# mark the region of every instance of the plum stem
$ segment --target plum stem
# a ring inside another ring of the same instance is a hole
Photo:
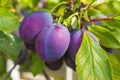
[[[43,73],[46,79],[46,80],[50,80],[49,76],[48,75],[44,69],[43,72]]]
[[[95,22],[100,21],[111,20],[115,17],[111,16],[110,17],[104,18],[103,18],[91,19],[90,22]]]

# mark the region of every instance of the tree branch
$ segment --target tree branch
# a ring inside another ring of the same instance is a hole
[[[46,79],[46,80],[50,80],[49,76],[48,75],[44,69],[43,72],[43,73]]]
[[[103,18],[94,19],[90,19],[90,22],[95,22],[100,21],[111,20],[115,17],[112,16],[111,17]]]

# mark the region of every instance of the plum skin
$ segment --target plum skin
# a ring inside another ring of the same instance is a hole
[[[86,30],[81,29],[73,31],[71,36],[69,49],[69,53],[73,61],[75,61],[76,54],[81,45],[83,37],[84,32],[86,32],[94,41],[98,43],[98,41],[95,35],[88,31]]]
[[[36,51],[40,58],[44,60],[46,62],[54,62],[60,59],[65,53],[69,45],[70,41],[70,34],[67,28],[60,24],[56,23],[54,24],[53,24],[47,27],[44,27],[40,33],[39,34],[36,40],[35,47]]]
[[[76,67],[75,63],[72,59],[69,53],[66,53],[64,60],[66,65],[75,71],[76,71]]]
[[[76,30],[72,32],[70,40],[69,52],[71,57],[73,61],[75,61],[75,57],[78,50],[82,41],[83,36],[83,32],[81,28],[80,30]]]
[[[60,58],[60,60],[53,62],[47,62],[49,63],[45,62],[45,65],[50,69],[55,71],[58,70],[62,67],[63,63],[63,62]]]
[[[20,38],[27,42],[27,41],[31,41],[35,40],[35,39],[37,35],[41,30],[42,28],[48,25],[52,24],[52,20],[53,22],[52,17],[49,13],[45,12],[35,11],[37,12],[33,12],[29,14],[25,17],[24,18],[21,23],[19,28]]]

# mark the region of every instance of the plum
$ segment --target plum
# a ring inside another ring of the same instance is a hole
[[[51,25],[53,20],[52,21],[52,17],[49,13],[45,12],[41,12],[37,11],[35,12],[33,12],[26,16],[22,21],[19,28],[20,38],[27,42],[28,41],[32,41],[36,39],[37,34],[41,31],[43,27],[50,25]]]
[[[46,62],[54,62],[60,59],[65,53],[68,48],[70,41],[70,34],[67,28],[64,26],[60,24],[56,23],[55,23],[47,27],[45,27],[43,28],[37,37],[36,41],[35,46],[36,51],[40,58]]]
[[[78,50],[82,41],[83,36],[83,32],[81,28],[80,30],[76,30],[72,32],[70,41],[69,52],[71,57],[73,61],[75,61],[75,57]]]
[[[25,42],[24,40],[24,44],[27,49],[33,51],[35,51],[35,42]]]
[[[95,35],[88,31],[87,30],[79,29],[80,30],[76,30],[72,32],[70,41],[69,52],[71,57],[73,61],[75,61],[75,57],[78,50],[79,49],[82,42],[83,37],[83,33],[86,32],[94,41],[98,42],[97,37],[96,39]]]
[[[65,61],[66,65],[75,71],[76,71],[76,67],[75,63],[72,59],[69,53],[66,53],[64,61]]]
[[[18,58],[17,64],[22,64],[26,61],[28,57],[27,52],[24,48],[21,48]]]
[[[113,51],[113,49],[112,48],[108,48],[101,45],[102,48],[106,51],[110,53],[114,52]]]
[[[63,62],[60,58],[60,60],[53,62],[45,62],[45,64],[49,69],[54,70],[58,70],[62,67],[63,63]]]

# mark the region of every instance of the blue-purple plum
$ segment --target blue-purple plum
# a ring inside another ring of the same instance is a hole
[[[24,44],[27,49],[33,51],[35,51],[35,42],[25,42],[24,40]]]
[[[113,49],[112,48],[108,48],[101,45],[102,48],[106,51],[110,53],[114,52],[113,51]]]
[[[29,14],[25,17],[24,18],[21,23],[20,26],[19,30],[20,36],[20,38],[27,42],[28,41],[32,41],[36,39],[36,37],[38,34],[43,28],[44,27],[50,25],[51,25],[53,20],[52,21],[52,17],[49,13],[45,12],[41,12],[37,11]]]
[[[72,32],[70,41],[69,52],[71,57],[73,61],[75,61],[75,57],[78,50],[81,44],[83,36],[83,32],[81,28],[80,30],[76,30]]]
[[[75,60],[76,54],[81,45],[83,37],[84,32],[86,32],[94,41],[98,42],[97,37],[96,39],[95,35],[88,31],[87,30],[79,29],[80,30],[76,30],[72,32],[70,41],[69,52],[71,57],[74,62]]]
[[[76,71],[76,67],[75,63],[72,59],[69,53],[66,53],[65,57],[64,61],[65,60],[66,65],[75,71]]]
[[[59,70],[62,66],[63,65],[63,61],[61,59],[55,62],[45,62],[45,64],[49,69],[54,70]]]
[[[64,26],[60,24],[56,23],[55,23],[47,27],[45,27],[43,28],[37,37],[36,41],[35,46],[36,51],[40,58],[46,62],[54,62],[60,59],[65,53],[68,48],[70,41],[70,34],[67,28]]]
[[[28,57],[27,52],[26,50],[22,48],[20,51],[18,58],[18,62],[16,63],[21,64],[22,64],[26,61]]]

